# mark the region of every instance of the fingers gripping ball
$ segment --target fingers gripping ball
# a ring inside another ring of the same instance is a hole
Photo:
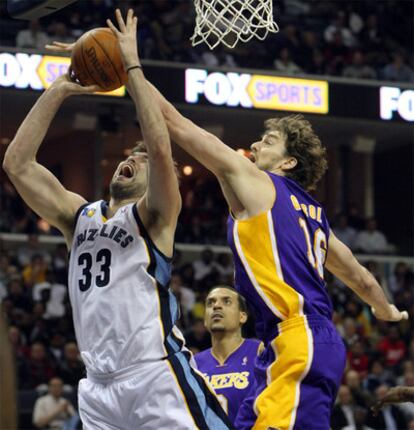
[[[82,86],[97,85],[104,91],[112,91],[124,85],[127,81],[127,75],[123,67],[117,39],[109,28],[98,28],[85,33],[76,43],[72,51],[71,64],[71,77],[77,80]]]

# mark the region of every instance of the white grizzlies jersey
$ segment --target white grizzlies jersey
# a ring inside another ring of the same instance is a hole
[[[177,300],[168,287],[171,270],[171,261],[160,252],[151,241],[141,221],[135,204],[126,205],[118,209],[114,216],[107,220],[105,216],[107,205],[105,201],[98,201],[81,207],[77,214],[69,265],[69,291],[76,335],[82,358],[89,372],[94,374],[111,373],[139,363],[158,360],[181,350],[183,344],[182,335],[174,325],[179,316]]]

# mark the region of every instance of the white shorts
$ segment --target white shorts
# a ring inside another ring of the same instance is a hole
[[[206,384],[201,374],[190,366],[188,354],[180,352],[165,360],[140,364],[118,372],[109,376],[88,374],[88,378],[80,380],[78,393],[79,403],[79,413],[85,430],[112,430],[116,429],[129,430],[191,430],[195,429],[206,430],[225,430],[233,428],[214,394]]]

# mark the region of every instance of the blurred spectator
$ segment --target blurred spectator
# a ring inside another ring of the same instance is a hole
[[[36,254],[31,258],[31,263],[24,267],[22,274],[24,283],[26,287],[32,287],[36,284],[40,283],[44,283],[46,281],[47,265],[42,255]]]
[[[401,363],[405,356],[407,348],[404,342],[400,337],[400,333],[397,326],[389,326],[389,333],[378,345],[378,349],[384,357],[386,366],[392,367],[396,366]]]
[[[49,345],[47,350],[49,354],[54,361],[57,368],[58,363],[62,360],[63,354],[63,347],[65,342],[65,338],[63,334],[54,329],[55,330],[51,331],[49,341]]]
[[[338,391],[338,395],[337,402],[334,407],[332,412],[331,419],[331,426],[332,430],[340,430],[347,426],[355,426],[353,398],[350,389],[345,385],[341,385]]]
[[[48,36],[42,29],[38,20],[37,19],[29,22],[29,28],[18,32],[16,38],[16,47],[43,50],[45,49],[45,45],[50,43],[50,40]]]
[[[53,22],[49,27],[50,38],[54,41],[58,41],[64,43],[72,43],[76,41],[75,37],[71,35],[67,26],[64,22]]]
[[[344,427],[343,428],[342,430],[373,430],[372,428],[365,425],[366,419],[368,414],[367,410],[358,406],[357,405],[354,409],[354,413],[353,415],[355,424]]]
[[[380,410],[376,416],[370,414],[367,420],[367,425],[371,427],[376,430],[394,430],[405,429],[407,423],[403,414],[396,406],[390,405],[386,405]],[[375,393],[376,397],[376,402],[380,400],[384,397],[388,390],[388,385],[381,385],[376,389]]]
[[[368,373],[369,361],[368,355],[365,352],[364,344],[360,341],[355,341],[351,346],[348,352],[348,360],[351,368],[362,378],[366,377]],[[354,373],[351,374],[354,375]]]
[[[352,64],[345,67],[342,73],[344,77],[359,79],[376,79],[376,73],[374,69],[366,64],[364,54],[359,49],[353,53]]]
[[[17,253],[17,259],[20,266],[23,267],[29,265],[34,255],[41,255],[45,261],[45,262],[50,263],[51,259],[50,255],[44,248],[40,242],[37,234],[29,234],[27,242],[24,243],[24,245],[19,247]]]
[[[50,269],[46,273],[46,278],[45,282],[38,283],[34,285],[32,294],[33,300],[44,304],[45,310],[44,318],[49,319],[63,317],[65,313],[65,303],[67,300],[67,287],[61,284],[56,283],[54,274]]]
[[[181,308],[184,314],[187,315],[191,312],[194,306],[196,300],[196,296],[193,290],[184,286],[182,280],[181,276],[178,271],[174,271],[171,276],[170,287],[173,292],[176,296],[181,306]]]
[[[207,248],[202,251],[199,259],[195,260],[192,264],[194,269],[194,277],[195,281],[200,281],[205,278],[212,273],[213,270],[216,270],[216,265],[214,261],[214,255],[211,249]]]
[[[46,384],[55,374],[55,368],[50,360],[47,356],[45,347],[42,343],[36,342],[31,345],[30,351],[30,356],[27,362],[27,369],[28,377],[24,384],[28,388],[35,388],[41,384]]]
[[[355,45],[355,39],[352,33],[349,28],[345,27],[345,14],[343,11],[339,11],[336,15],[331,24],[325,29],[324,34],[324,38],[326,42],[331,43],[335,41],[336,34],[340,34],[342,41],[343,39],[344,46],[351,47]]]
[[[370,365],[370,370],[368,375],[364,382],[364,387],[370,392],[374,392],[381,384],[391,385],[395,382],[392,374],[390,370],[384,367],[381,360],[374,360]]]
[[[392,56],[393,59],[392,62],[386,65],[382,72],[382,76],[384,80],[399,82],[414,82],[413,74],[413,70],[405,63],[405,60],[403,54],[396,51]]]
[[[361,33],[361,39],[362,43],[367,47],[365,48],[372,50],[383,49],[383,42],[382,31],[378,25],[378,18],[376,14],[370,14],[367,18],[365,23],[365,27],[363,29]]]
[[[409,268],[406,263],[402,262],[398,262],[395,266],[392,274],[388,280],[388,287],[391,292],[395,294],[404,289],[405,286],[411,272]]]
[[[353,318],[346,318],[343,323],[344,333],[344,339],[346,344],[348,348],[353,345],[356,341],[358,341],[360,336],[357,332],[357,326]]]
[[[348,206],[347,214],[348,220],[349,225],[357,231],[363,229],[365,225],[365,221],[360,212],[356,204],[352,203]]]
[[[362,386],[360,373],[354,370],[349,370],[345,376],[346,384],[350,390],[355,404],[359,406],[364,408],[368,408],[372,406],[374,402],[374,400],[370,393]]]
[[[216,268],[220,275],[220,283],[230,284],[232,283],[234,274],[234,267],[232,259],[229,253],[220,253],[217,257],[216,264]]]
[[[375,218],[369,218],[366,222],[366,229],[358,233],[355,239],[354,248],[358,251],[364,253],[370,254],[374,254],[387,253],[389,249],[389,245],[386,238],[384,234],[377,229],[377,223]]]
[[[276,71],[286,74],[297,74],[302,72],[301,68],[292,60],[290,52],[288,48],[283,48],[280,52],[278,58],[274,62],[274,66]]]
[[[73,387],[77,387],[80,380],[85,377],[85,367],[83,363],[80,358],[79,350],[77,344],[74,342],[69,342],[64,345],[64,351],[63,358],[59,366],[58,373],[62,379],[64,383],[69,385]]]
[[[10,300],[12,304],[14,309],[19,309],[25,312],[31,312],[33,304],[29,296],[25,292],[23,287],[21,283],[18,279],[14,279],[9,282],[7,287],[8,291],[8,295],[6,296],[5,300]]]
[[[348,59],[349,52],[349,48],[345,46],[342,36],[341,32],[337,31],[334,32],[332,41],[327,45],[324,52],[326,63],[326,68],[325,72],[331,75],[341,75],[343,67],[347,63]]]
[[[297,61],[300,67],[306,71],[311,71],[314,66],[314,57],[318,47],[318,42],[317,37],[315,32],[311,31],[304,31],[302,35],[302,42],[298,50]]]
[[[52,265],[53,271],[55,275],[57,283],[67,285],[68,269],[68,253],[65,243],[57,246],[54,253],[52,257]]]
[[[337,219],[337,221],[333,230],[335,236],[351,249],[353,249],[353,246],[356,235],[356,230],[350,226],[349,227],[348,221],[348,217],[344,214],[340,214]]]
[[[33,416],[33,424],[38,428],[45,428],[55,430],[75,430],[79,421],[78,416],[72,404],[62,396],[63,390],[63,381],[59,378],[55,377],[48,381],[48,394],[37,399],[34,407]]]

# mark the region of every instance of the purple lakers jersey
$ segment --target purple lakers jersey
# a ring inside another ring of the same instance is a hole
[[[203,373],[218,396],[223,408],[228,414],[230,421],[234,422],[239,407],[248,393],[253,384],[254,376],[254,364],[260,342],[254,339],[245,339],[239,348],[232,353],[226,360],[224,364],[220,365],[218,361],[212,354],[211,348],[199,353],[194,356],[199,370]]]
[[[268,211],[245,220],[235,220],[229,216],[228,225],[228,241],[234,255],[235,271],[235,287],[247,300],[252,307],[256,317],[256,335],[267,344],[279,334],[277,324],[285,320],[302,316],[319,315],[331,319],[332,315],[332,305],[327,293],[324,278],[324,265],[328,247],[329,225],[322,207],[293,180],[267,172],[276,189],[276,198],[272,208]]]

